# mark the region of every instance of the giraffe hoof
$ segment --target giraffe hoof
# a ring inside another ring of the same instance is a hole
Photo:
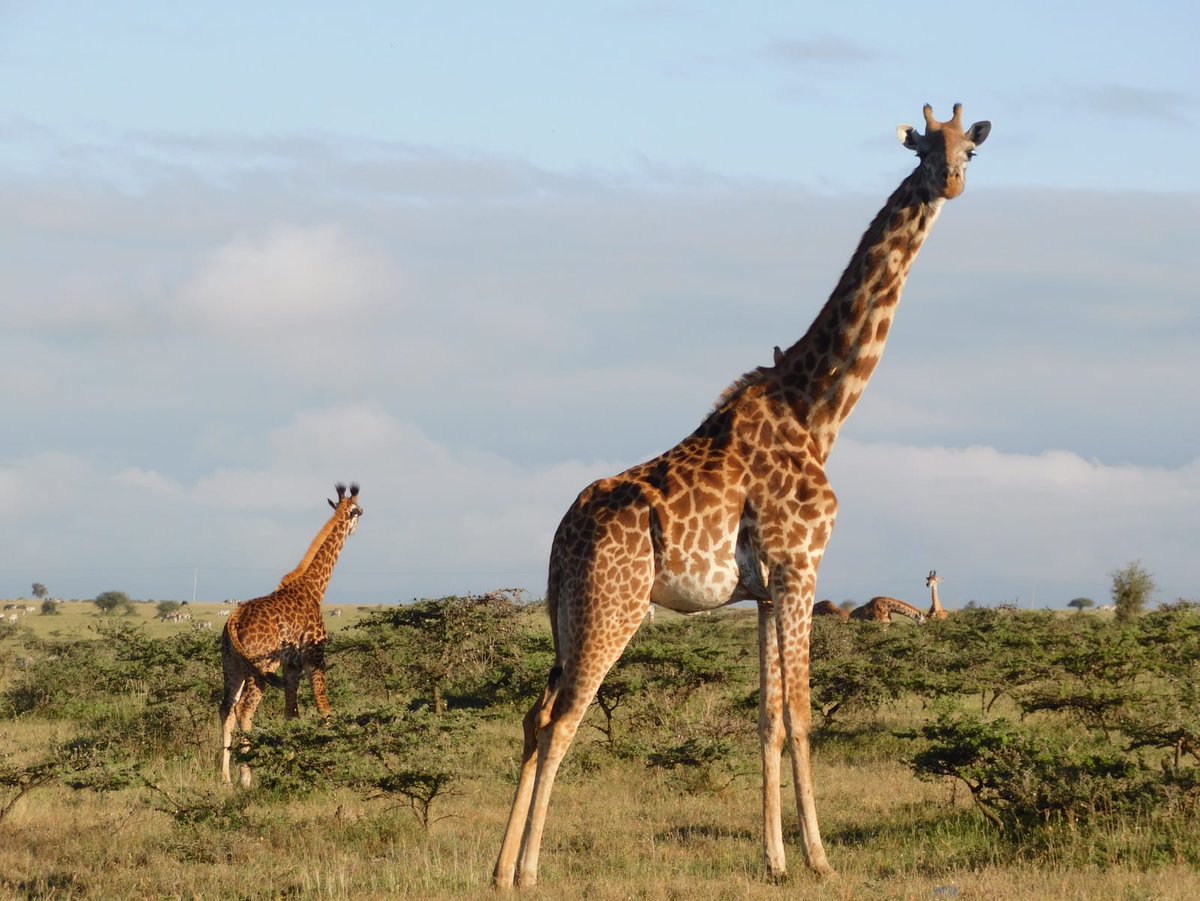
[[[820,879],[823,880],[835,879],[837,876],[837,871],[826,861],[822,861],[810,864],[811,871]]]

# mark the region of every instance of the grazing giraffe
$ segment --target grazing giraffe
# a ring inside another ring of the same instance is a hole
[[[823,600],[814,604],[812,613],[814,617],[819,616],[833,616],[844,622],[849,619],[849,612],[841,607],[828,600]]]
[[[931,570],[927,576],[926,585],[931,591],[931,605],[927,617],[930,620],[943,620],[947,618],[948,614],[940,602],[938,594],[938,584],[943,580],[937,576],[936,570]]]
[[[834,522],[837,501],[825,475],[825,464],[841,426],[857,402],[880,358],[906,276],[946,199],[962,194],[968,159],[989,134],[990,124],[982,121],[963,130],[960,104],[949,122],[937,122],[926,105],[924,135],[908,125],[896,129],[902,144],[917,153],[919,165],[897,188],[869,226],[827,303],[799,342],[773,353],[773,365],[759,367],[734,382],[694,433],[659,457],[586,487],[566,513],[554,536],[549,562],[547,602],[556,655],[544,693],[524,718],[524,745],[516,792],[492,878],[497,887],[536,885],[539,854],[549,800],[558,768],[598,687],[654,603],[686,614],[752,598],[758,603],[761,684],[759,722],[764,779],[763,798],[764,857],[773,877],[786,874],[780,806],[780,756],[788,736],[803,848],[808,865],[819,874],[833,873],[820,840],[812,782],[810,750],[809,636],[817,570]]]
[[[865,604],[856,608],[850,612],[849,618],[854,620],[876,622],[885,624],[890,623],[892,614],[898,614],[912,619],[918,624],[924,624],[927,616],[913,606],[895,598],[883,596],[876,596]]]
[[[232,735],[235,723],[245,736],[251,730],[255,711],[263,697],[265,683],[284,687],[286,719],[298,716],[298,688],[302,672],[307,671],[318,711],[326,720],[331,713],[326,693],[324,651],[327,635],[322,616],[321,603],[344,543],[355,530],[363,509],[357,504],[358,485],[336,485],[338,502],[328,501],[335,512],[314,539],[300,564],[283,578],[274,593],[242,603],[228,616],[221,641],[224,689],[220,710],[222,726],[222,781],[229,785]],[[250,787],[250,772],[248,766],[240,767],[240,785]],[[282,681],[276,673],[282,667]]]

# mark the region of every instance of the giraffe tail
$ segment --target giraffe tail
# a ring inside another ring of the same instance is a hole
[[[237,609],[226,621],[223,637],[233,652],[245,662],[246,666],[252,670],[254,674],[268,684],[276,688],[282,689],[284,685],[283,679],[278,672],[266,671],[256,664],[241,642],[237,632],[236,625]]]

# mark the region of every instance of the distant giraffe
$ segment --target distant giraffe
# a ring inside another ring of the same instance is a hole
[[[759,610],[759,731],[763,770],[763,852],[769,874],[777,878],[786,874],[780,799],[780,761],[786,739],[790,752],[801,848],[812,871],[832,875],[819,833],[811,764],[810,632],[817,572],[834,524],[837,501],[824,469],[839,432],[878,366],[908,272],[946,201],[963,193],[968,161],[991,131],[988,121],[964,128],[960,103],[949,121],[939,122],[925,105],[925,134],[906,124],[896,130],[902,145],[918,154],[919,164],[893,192],[865,232],[835,288],[802,338],[732,384],[694,432],[659,456],[585,488],[567,510],[552,539],[546,600],[556,656],[543,693],[527,713],[517,787],[492,878],[498,888],[535,886],[547,810],[557,771],[602,681],[641,624],[651,602],[685,614],[754,599]]]
[[[898,614],[912,619],[918,624],[924,624],[927,616],[913,606],[895,598],[883,596],[876,596],[867,603],[852,610],[849,615],[850,619],[883,623],[890,623],[892,614]]]
[[[823,600],[813,605],[813,616],[833,616],[844,622],[849,619],[849,612],[841,607],[828,600]]]
[[[927,617],[930,620],[943,620],[947,618],[947,612],[941,605],[938,595],[938,584],[943,580],[937,576],[936,570],[931,570],[927,576],[926,585],[931,591],[931,605]]]
[[[337,484],[338,502],[328,501],[335,512],[314,539],[300,564],[283,578],[272,594],[251,600],[235,608],[228,617],[222,637],[224,693],[220,708],[222,727],[222,782],[230,783],[231,742],[235,721],[244,736],[251,731],[255,711],[263,697],[265,683],[284,687],[286,719],[298,716],[298,688],[302,671],[308,673],[317,709],[324,719],[331,713],[326,693],[324,651],[327,636],[320,605],[344,543],[355,530],[363,509],[356,503],[360,487],[351,484],[348,496],[345,485]],[[244,788],[250,785],[249,767],[241,767],[240,782]],[[276,673],[282,667],[282,681]]]

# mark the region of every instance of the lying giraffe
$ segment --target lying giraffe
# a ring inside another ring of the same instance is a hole
[[[829,600],[823,600],[813,605],[813,616],[833,616],[844,622],[849,619],[849,612]]]
[[[302,671],[308,673],[317,709],[326,720],[331,712],[326,693],[324,651],[327,635],[320,606],[333,570],[347,538],[355,531],[362,509],[357,502],[359,486],[336,485],[338,502],[328,501],[335,512],[314,539],[300,564],[283,578],[274,593],[248,601],[234,609],[227,619],[221,642],[225,693],[219,710],[222,724],[222,782],[229,785],[232,735],[235,723],[245,736],[252,728],[254,715],[268,682],[285,690],[285,718],[298,716],[298,688]],[[240,771],[240,785],[249,788],[251,771],[243,765]],[[283,679],[276,674],[282,667]]]
[[[908,272],[945,202],[963,193],[968,162],[991,131],[988,121],[964,127],[960,103],[949,121],[939,122],[925,105],[925,134],[906,124],[896,130],[901,144],[918,155],[918,165],[894,191],[865,232],[833,292],[801,339],[731,385],[696,430],[662,455],[586,487],[567,510],[552,540],[546,598],[556,656],[543,693],[527,713],[517,787],[492,878],[498,888],[535,886],[547,810],[558,769],[601,682],[641,624],[651,602],[686,614],[751,599],[759,606],[759,731],[763,770],[763,848],[767,871],[776,879],[786,874],[780,799],[780,761],[786,738],[791,758],[800,843],[810,869],[821,875],[833,874],[819,835],[809,742],[811,727],[809,644],[817,572],[834,524],[837,501],[824,469],[839,432],[879,363]]]
[[[921,611],[909,604],[894,598],[883,596],[876,596],[867,603],[856,608],[850,612],[849,619],[882,623],[890,623],[892,614],[898,614],[913,619],[918,625],[926,623],[926,616]]]

